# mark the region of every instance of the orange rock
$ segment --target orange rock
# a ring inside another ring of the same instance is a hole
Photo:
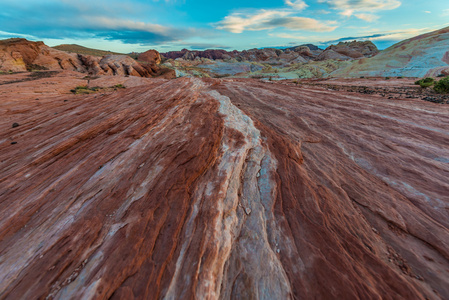
[[[140,54],[137,59],[139,61],[145,62],[158,65],[161,61],[161,57],[158,51],[154,50],[149,50],[145,52]]]
[[[7,71],[48,70],[67,70],[88,73],[94,75],[117,75],[122,76],[127,75],[143,77],[156,77],[161,76],[165,78],[176,78],[175,71],[164,67],[156,66],[155,62],[160,62],[160,57],[157,51],[147,53],[147,58],[153,52],[153,62],[147,65],[141,64],[130,57],[125,55],[108,55],[102,58],[73,53],[69,53],[51,48],[47,46],[42,42],[31,42],[24,39],[11,39],[0,41],[0,70]]]

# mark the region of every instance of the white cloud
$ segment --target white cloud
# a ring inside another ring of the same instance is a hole
[[[285,4],[286,4],[291,7],[297,10],[302,10],[304,9],[309,6],[302,0],[292,0],[294,1],[289,0],[285,0]]]
[[[399,41],[411,38],[431,31],[435,29],[433,28],[425,27],[427,28],[414,28],[402,30],[376,32],[376,34],[379,34],[379,37],[374,37],[369,39],[372,40],[376,40],[380,41],[384,40],[389,41],[393,40],[394,41]]]
[[[442,11],[442,15],[445,16],[449,16],[449,9],[445,9]]]
[[[424,11],[424,13],[431,14],[431,11]]]
[[[302,30],[320,32],[327,32],[335,30],[338,26],[332,26],[334,22],[322,22],[315,19],[303,17],[292,16],[293,12],[285,10],[260,10],[253,13],[234,13],[225,17],[225,19],[215,24],[217,29],[229,31],[235,33],[241,33],[246,30],[250,31],[254,31],[272,29],[281,27],[293,30]]]
[[[283,33],[279,33],[277,34],[269,34],[270,36],[282,38],[296,40],[307,40],[310,38],[308,37],[295,35],[291,34]]]
[[[385,10],[391,10],[396,8],[400,6],[401,2],[398,0],[317,0],[321,3],[326,3],[334,9],[342,11],[339,13],[348,17],[352,15],[357,12],[367,12]]]
[[[287,16],[291,14],[291,12],[282,11],[274,10],[260,10],[256,13],[252,14],[234,13],[225,17],[222,21],[218,22],[216,28],[228,31],[235,33],[241,33],[245,30],[263,30],[261,29],[254,29],[261,24],[265,23],[273,19]]]
[[[373,22],[379,19],[379,16],[378,16],[371,14],[366,14],[363,13],[359,14],[355,14],[355,18],[356,17],[362,20],[369,22]]]

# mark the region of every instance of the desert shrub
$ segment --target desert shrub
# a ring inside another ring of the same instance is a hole
[[[385,80],[389,80],[391,78],[389,77],[385,77]]]
[[[428,78],[421,79],[415,82],[416,85],[420,85],[421,88],[426,88],[432,86],[435,82],[433,78],[427,77]]]
[[[215,74],[215,76],[213,77],[218,78],[224,78],[232,76],[232,75],[227,73],[225,74]]]
[[[33,71],[48,70],[48,68],[47,67],[35,64],[29,64],[31,65],[27,65],[26,69],[31,72]]]
[[[96,92],[100,90],[100,88],[98,87],[94,87],[90,88],[86,86],[78,86],[74,89],[70,90],[72,93],[77,94],[88,94]]]
[[[125,89],[126,87],[122,84],[118,84],[113,87],[116,89]]]
[[[449,77],[446,77],[442,79],[435,83],[434,90],[438,93],[442,94],[446,94],[449,93]]]
[[[94,80],[100,78],[100,76],[86,75],[88,76],[84,76],[82,79],[90,80]]]

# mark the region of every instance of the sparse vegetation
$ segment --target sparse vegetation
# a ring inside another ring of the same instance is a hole
[[[437,82],[435,84],[434,89],[437,93],[442,94],[448,94],[449,92],[449,77],[444,77],[446,78],[443,78]]]
[[[122,84],[118,84],[112,87],[115,89],[125,89],[126,87]]]
[[[87,86],[77,86],[76,88],[71,90],[72,93],[77,94],[90,94],[99,91],[100,88],[98,87],[93,87],[91,88]]]
[[[90,94],[98,92],[116,91],[120,89],[125,89],[126,87],[122,84],[118,84],[113,86],[107,87],[97,87],[79,86],[69,91],[75,94]]]
[[[28,77],[32,80],[44,78],[48,78],[56,75],[60,72],[58,71],[34,71],[36,72],[32,72]]]
[[[34,72],[32,71],[48,70],[48,68],[47,67],[35,64],[31,64],[26,66],[27,70],[27,71]]]
[[[74,44],[63,44],[65,45],[61,45],[53,47],[55,49],[71,53],[75,53],[80,54],[96,56],[102,56],[114,54],[117,55],[126,55],[126,54],[114,52],[95,49],[89,48]]]
[[[415,82],[416,85],[420,85],[421,88],[426,88],[432,86],[435,82],[433,78],[427,77],[428,78],[421,79]]]
[[[86,75],[88,76],[84,76],[83,79],[90,80],[94,80],[100,78],[100,76],[98,76]]]

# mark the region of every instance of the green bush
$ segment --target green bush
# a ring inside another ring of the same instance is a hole
[[[113,88],[118,89],[125,89],[126,87],[122,84],[118,84],[114,86],[113,87]]]
[[[98,91],[101,89],[98,87],[94,87],[90,88],[86,86],[78,86],[74,89],[70,90],[72,93],[77,94],[90,94]]]
[[[449,77],[446,77],[442,79],[435,83],[434,90],[438,93],[442,94],[446,94],[449,93]]]
[[[423,88],[426,88],[432,86],[435,82],[433,78],[427,77],[428,78],[421,79],[415,82],[416,85],[420,85],[422,89]]]

